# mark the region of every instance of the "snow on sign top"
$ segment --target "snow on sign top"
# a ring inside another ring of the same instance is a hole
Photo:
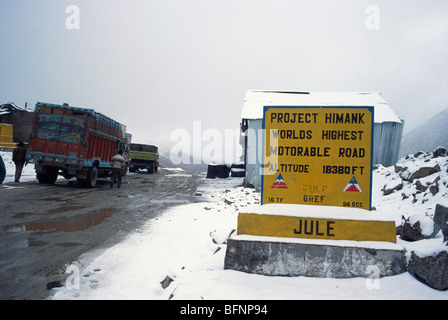
[[[281,91],[261,91],[251,90],[246,92],[241,117],[243,119],[263,119],[263,106],[329,106],[342,106],[346,107],[353,106],[374,106],[374,123],[391,122],[396,122],[401,123],[401,121],[383,98],[380,93],[372,92],[363,93],[351,92],[303,92]]]

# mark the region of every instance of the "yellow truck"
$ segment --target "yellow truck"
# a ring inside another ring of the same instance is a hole
[[[159,158],[158,147],[151,145],[131,143],[131,145],[128,153],[129,163],[129,172],[139,172],[139,170],[147,170],[147,172],[151,174],[157,172],[159,164]]]

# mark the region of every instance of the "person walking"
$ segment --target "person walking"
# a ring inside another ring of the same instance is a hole
[[[113,185],[115,181],[115,178],[117,178],[117,188],[120,188],[121,184],[122,176],[122,168],[125,164],[125,160],[122,156],[122,150],[119,150],[117,154],[112,157],[111,161],[110,161],[112,166],[111,179],[111,188],[113,188]]]
[[[15,164],[16,169],[15,172],[15,182],[19,182],[23,169],[26,159],[26,149],[24,146],[23,142],[19,142],[18,147],[16,147],[13,151],[13,155],[12,159]]]

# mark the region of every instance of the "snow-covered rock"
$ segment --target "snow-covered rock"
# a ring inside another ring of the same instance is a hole
[[[448,290],[448,254],[446,250],[442,250],[436,254],[427,256],[420,256],[414,252],[411,253],[411,258],[408,265],[409,272],[416,277],[416,278],[432,288],[443,291]]]
[[[440,230],[437,224],[436,225],[431,217],[424,213],[418,213],[420,214],[415,214],[405,219],[404,220],[400,233],[401,239],[408,241],[418,241],[418,240],[434,238]]]
[[[434,217],[434,221],[442,231],[442,233],[444,237],[443,241],[445,242],[448,241],[448,206],[443,205],[441,204],[437,204],[436,207]]]

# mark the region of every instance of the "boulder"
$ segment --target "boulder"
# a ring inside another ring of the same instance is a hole
[[[403,179],[411,182],[415,179],[426,177],[430,175],[441,171],[440,165],[436,163],[435,165],[431,166],[424,166],[419,168],[415,171],[410,174],[409,177],[408,177],[402,176]]]
[[[434,238],[440,230],[440,226],[435,223],[431,217],[425,214],[417,214],[407,218],[403,220],[402,226],[400,230],[400,239],[407,241],[416,241],[424,239]]]
[[[408,167],[399,165],[397,164],[395,164],[394,167],[395,174],[396,173],[404,172],[408,170]]]
[[[435,210],[434,218],[434,222],[442,231],[444,237],[443,242],[448,241],[448,207],[440,204],[437,204]]]
[[[428,188],[428,186],[422,184],[420,180],[418,180],[415,182],[415,186],[418,191],[425,192]]]
[[[448,254],[446,250],[443,250],[433,255],[421,257],[413,251],[408,265],[409,272],[419,280],[434,289],[443,291],[448,290]]]
[[[440,179],[440,176],[438,176],[434,182],[429,186],[430,193],[434,196],[438,193],[440,189],[439,190],[439,185],[438,183]]]
[[[426,152],[422,151],[418,151],[418,152],[414,154],[414,158],[417,158],[423,155],[426,155]]]
[[[433,155],[434,157],[438,157],[445,156],[447,153],[447,149],[443,147],[439,147],[437,148],[433,151]]]
[[[63,286],[61,282],[62,281],[51,281],[46,284],[47,291],[48,290],[52,290],[50,289],[61,287]]]
[[[383,195],[388,195],[394,192],[395,191],[401,190],[403,187],[403,183],[401,179],[393,179],[383,187]]]

